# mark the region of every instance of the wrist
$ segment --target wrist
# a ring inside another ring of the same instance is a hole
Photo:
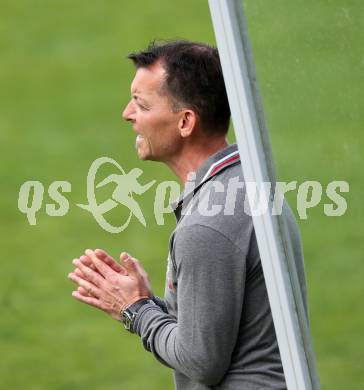
[[[129,308],[136,303],[142,300],[145,300],[152,299],[152,298],[146,295],[138,295],[130,299],[125,303],[122,306],[120,310],[121,317],[125,310]]]
[[[149,304],[156,305],[154,301],[148,297],[139,297],[139,299],[133,299],[133,303],[131,303],[121,310],[120,317],[121,315],[121,320],[126,330],[131,331],[129,332],[134,333],[134,323],[137,315],[139,311],[145,304]]]

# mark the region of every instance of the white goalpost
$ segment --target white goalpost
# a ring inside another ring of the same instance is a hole
[[[257,85],[254,62],[247,33],[246,22],[244,16],[242,0],[208,0],[228,96],[245,182],[255,182],[259,188],[265,182],[275,183],[274,164],[261,101]],[[316,390],[320,388],[307,320],[287,229],[284,219],[280,216],[267,212],[262,215],[252,216],[260,253],[265,280],[288,390]],[[249,202],[252,208],[254,199],[250,197]],[[272,207],[272,199],[268,200]]]

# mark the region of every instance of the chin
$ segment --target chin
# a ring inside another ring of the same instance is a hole
[[[160,162],[161,160],[160,158],[151,152],[151,147],[150,149],[149,145],[140,145],[136,147],[138,158],[143,161],[155,161]]]
[[[143,155],[142,155],[138,153],[138,156],[140,160],[145,161],[149,160],[151,159],[147,157],[149,156]]]
[[[161,159],[156,157],[151,154],[143,153],[138,152],[138,156],[140,160],[145,161],[150,161],[159,162],[163,161]]]
[[[137,154],[139,159],[143,161],[150,160],[151,158],[150,154],[146,151],[141,148],[137,148]]]

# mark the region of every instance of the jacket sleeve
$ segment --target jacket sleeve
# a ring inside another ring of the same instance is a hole
[[[157,305],[166,313],[168,313],[168,310],[166,304],[164,300],[157,296],[153,296],[152,298],[153,302]]]
[[[199,225],[181,227],[175,237],[173,254],[177,270],[177,292],[178,320],[176,321],[157,307],[146,305],[139,311],[133,328],[141,338],[146,349],[152,352],[158,360],[180,372],[195,381],[210,385],[214,385],[220,382],[229,366],[238,334],[244,294],[246,261],[241,250],[232,242],[222,234],[210,227]]]

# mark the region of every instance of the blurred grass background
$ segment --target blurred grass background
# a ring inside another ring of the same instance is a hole
[[[174,225],[174,216],[168,216],[165,226],[157,226],[153,214],[154,189],[139,199],[148,224],[146,229],[134,218],[125,232],[113,235],[102,230],[89,213],[76,207],[76,203],[86,203],[86,175],[91,164],[97,157],[108,156],[119,162],[126,171],[138,166],[144,170],[143,181],[174,179],[162,164],[138,162],[134,149],[135,136],[129,125],[121,122],[121,111],[129,99],[129,86],[134,73],[132,65],[124,59],[127,53],[144,47],[153,38],[182,38],[215,43],[207,2],[187,0],[182,2],[162,0],[153,2],[89,1],[2,0],[0,16],[0,90],[1,204],[0,246],[2,255],[0,278],[0,389],[173,389],[171,373],[145,352],[137,338],[126,333],[117,322],[71,298],[72,285],[65,276],[72,269],[71,260],[89,247],[102,247],[115,256],[125,249],[142,260],[151,277],[155,293],[163,296],[168,237]],[[364,5],[362,1],[316,0],[277,1],[247,0],[245,4],[258,75],[280,181],[319,180],[324,188],[331,180],[347,180],[350,185],[347,214],[339,218],[325,217],[322,203],[308,213],[308,219],[299,221],[304,243],[312,335],[323,390],[364,390],[364,322],[363,189],[363,136]],[[37,215],[37,226],[31,226],[17,208],[18,190],[26,180],[40,180],[46,188],[55,180],[66,180],[72,183],[69,213],[60,219],[45,214],[45,204],[52,201],[45,192],[42,210]],[[292,207],[296,208],[296,193],[290,193],[288,199]],[[120,207],[114,213],[114,218],[124,215]]]

